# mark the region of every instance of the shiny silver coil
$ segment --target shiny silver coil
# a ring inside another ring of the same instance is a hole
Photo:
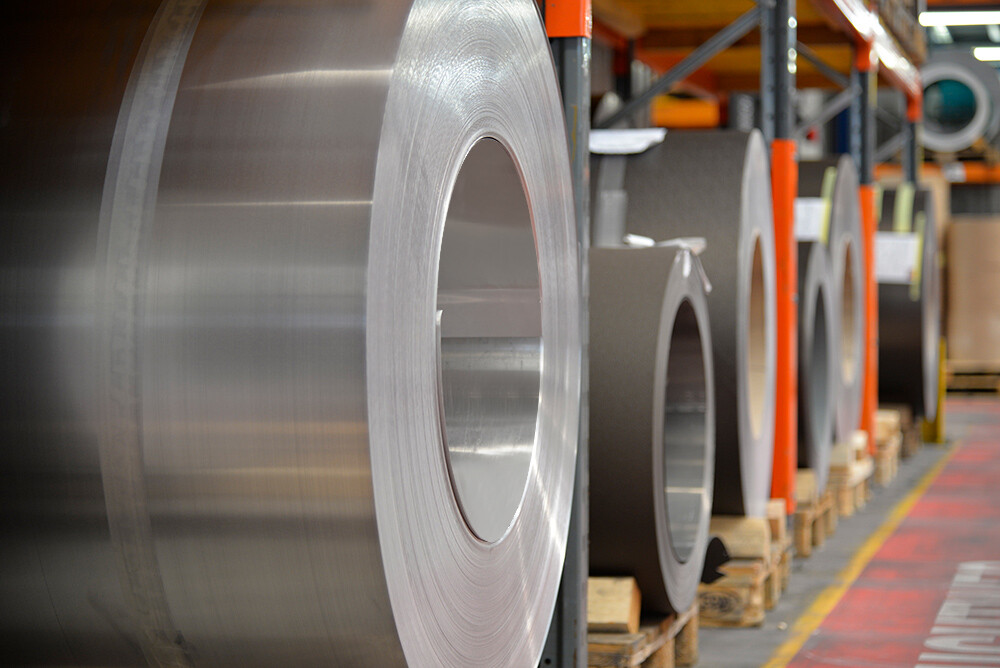
[[[836,413],[834,435],[837,442],[847,440],[852,432],[859,428],[863,396],[864,378],[866,293],[864,279],[864,245],[862,236],[859,185],[857,170],[851,157],[844,155],[835,161],[802,162],[799,167],[799,195],[809,197],[823,196],[823,181],[835,168],[835,180],[828,194],[830,201],[827,241],[833,277],[833,292],[839,330],[837,335],[839,368],[836,396]]]
[[[706,290],[698,257],[689,250],[659,247],[637,249],[601,248],[590,251],[590,466],[590,565],[592,574],[635,575],[642,594],[644,610],[667,612],[686,610],[693,602],[703,569],[713,490],[715,451],[715,425],[712,346]]]
[[[2,384],[0,664],[315,666],[530,666],[538,662],[555,600],[566,543],[580,407],[580,297],[568,149],[553,63],[536,4],[530,0],[279,1],[168,0],[114,5],[19,3],[6,20],[0,165],[4,240],[0,247],[0,341],[8,361]]]
[[[660,241],[675,237],[705,237],[708,248],[699,256],[714,290],[708,300],[713,345],[716,428],[716,456],[713,513],[764,517],[770,493],[773,452],[776,365],[775,258],[770,179],[766,146],[759,132],[671,132],[660,144],[637,156],[602,158],[595,173],[595,225],[615,225],[615,215],[622,215],[626,232]],[[594,240],[607,237],[601,229],[595,229]]]
[[[837,315],[835,308],[832,272],[826,246],[820,242],[801,241],[797,243],[798,263],[798,462],[800,468],[809,468],[815,472],[817,490],[822,493],[826,484],[833,441],[839,346]]]

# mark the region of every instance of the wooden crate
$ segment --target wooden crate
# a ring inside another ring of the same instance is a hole
[[[797,472],[796,485],[796,497],[797,505],[793,520],[794,544],[796,556],[809,557],[812,553],[814,547],[822,546],[827,538],[835,532],[838,518],[837,509],[831,492],[828,487],[821,495],[818,489],[816,473],[809,469],[802,469]]]
[[[620,633],[588,632],[588,666],[614,667],[621,668],[640,666],[647,668],[672,668],[676,666],[693,666],[698,660],[698,633],[699,619],[697,601],[691,608],[679,615],[643,619],[636,633]]]

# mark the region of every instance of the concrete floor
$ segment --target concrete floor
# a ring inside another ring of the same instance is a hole
[[[901,461],[898,477],[886,488],[876,488],[873,497],[860,513],[848,518],[841,518],[835,534],[809,558],[795,559],[789,584],[776,608],[768,612],[764,627],[741,629],[700,629],[700,653],[699,668],[756,668],[767,663],[776,649],[789,639],[794,624],[825,589],[836,581],[838,576],[865,541],[883,525],[891,511],[917,484],[948,450],[947,446],[924,445],[912,458]],[[961,438],[969,424],[978,417],[957,412],[948,416],[947,426],[949,438],[953,440]]]

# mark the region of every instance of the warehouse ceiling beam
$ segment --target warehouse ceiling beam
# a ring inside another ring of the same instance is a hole
[[[762,0],[759,4],[745,13],[729,25],[714,35],[661,77],[642,93],[632,98],[607,119],[597,126],[601,128],[609,128],[622,121],[649,105],[656,96],[668,91],[671,86],[687,77],[698,69],[714,56],[728,47],[759,25],[763,9],[772,6],[774,0]]]

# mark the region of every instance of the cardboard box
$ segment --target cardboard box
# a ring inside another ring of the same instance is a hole
[[[963,216],[953,216],[948,231],[947,335],[949,360],[953,369],[958,371],[989,370],[1000,369],[1000,216]]]

